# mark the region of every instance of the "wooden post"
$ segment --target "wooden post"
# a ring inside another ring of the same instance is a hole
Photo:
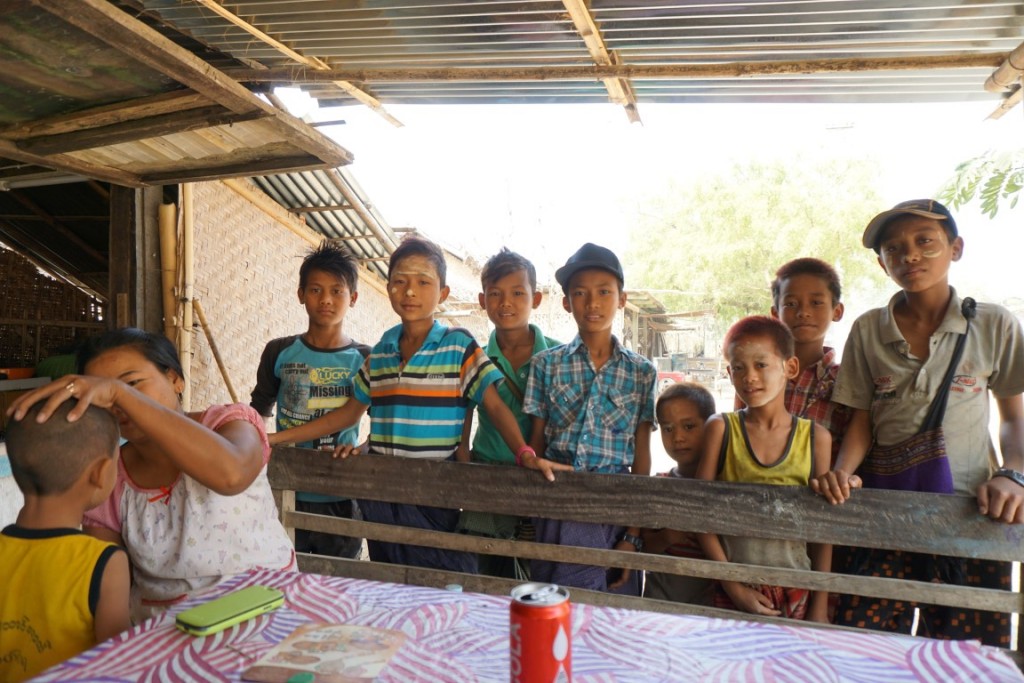
[[[160,251],[164,334],[170,341],[175,341],[175,321],[177,309],[174,295],[175,275],[177,267],[176,234],[176,222],[177,206],[173,204],[161,204],[159,211]]]
[[[183,286],[180,295],[183,308],[182,316],[181,335],[179,342],[179,354],[181,365],[185,375],[182,397],[182,405],[185,411],[191,410],[191,366],[193,323],[193,310],[192,305],[194,281],[194,220],[193,185],[185,182],[181,187],[182,206],[183,244],[182,266],[183,272]]]

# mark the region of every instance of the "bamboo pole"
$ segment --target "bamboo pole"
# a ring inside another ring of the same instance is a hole
[[[177,206],[173,204],[161,204],[159,211],[160,254],[161,268],[164,334],[170,341],[175,342],[176,304],[174,295],[175,277],[177,266],[176,239],[176,220]]]
[[[194,257],[194,217],[193,184],[184,182],[181,186],[183,237],[182,235],[183,251],[182,259],[183,271],[183,285],[181,293],[181,300],[183,307],[179,356],[184,375],[184,389],[182,395],[182,406],[186,412],[191,410],[191,368],[193,321]]]
[[[194,299],[192,303],[195,313],[198,318],[208,342],[213,356],[219,368],[229,394],[233,403],[238,403],[239,401],[237,393],[231,381],[225,364],[214,339],[202,306],[199,299]]]
[[[993,93],[1000,93],[1010,90],[1019,84],[1024,73],[1024,42],[1017,46],[987,79],[984,85],[986,91]]]

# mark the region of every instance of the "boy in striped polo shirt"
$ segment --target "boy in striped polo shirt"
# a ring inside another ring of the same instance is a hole
[[[446,265],[441,248],[428,240],[411,235],[402,241],[389,260],[388,293],[393,310],[401,317],[401,324],[385,332],[368,357],[355,380],[353,398],[342,407],[300,427],[273,435],[272,443],[303,441],[353,425],[372,404],[369,450],[378,454],[439,460],[451,458],[460,444],[465,416],[471,402],[482,406],[518,460],[535,454],[525,442],[514,417],[493,387],[502,376],[466,329],[445,327],[433,319],[438,305],[447,298]],[[370,558],[376,561],[476,573],[476,555],[417,546],[369,541]],[[453,531],[458,523],[459,510],[371,501],[359,501],[365,520],[442,531]],[[567,469],[549,461],[530,456],[528,466],[540,470],[550,481],[554,470]],[[344,457],[358,450],[344,445],[335,454]]]

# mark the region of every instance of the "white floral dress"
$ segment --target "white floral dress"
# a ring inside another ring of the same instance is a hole
[[[83,525],[111,529],[122,537],[133,568],[131,595],[132,620],[136,623],[232,576],[253,569],[295,570],[294,549],[280,521],[266,474],[270,451],[262,418],[250,407],[242,404],[212,406],[199,416],[199,423],[214,430],[231,421],[244,420],[256,426],[263,442],[264,467],[248,489],[236,495],[222,496],[182,473],[169,488],[148,489],[136,486],[119,458],[116,486],[105,503],[85,514]]]

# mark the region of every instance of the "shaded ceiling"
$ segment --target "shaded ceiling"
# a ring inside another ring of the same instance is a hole
[[[164,26],[157,29],[105,0],[77,0],[73,3],[36,0],[6,0],[0,13],[0,189],[45,181],[50,169],[128,186],[167,184],[305,168],[331,168],[350,162],[350,154],[330,139],[223,75],[218,67],[242,64]]]
[[[616,102],[625,106],[654,102],[931,102],[998,99],[982,87],[986,77],[1024,37],[1024,4],[1018,0],[919,2],[899,0],[760,0],[756,1],[534,0],[507,2],[488,0],[278,0],[223,1],[216,14],[211,0],[140,0],[146,8],[183,32],[238,59],[254,62],[255,69],[233,72],[236,77],[276,83],[307,82],[309,91],[327,104],[354,104],[353,85],[381,103],[489,103]],[[596,78],[594,74],[625,74],[624,78]]]

